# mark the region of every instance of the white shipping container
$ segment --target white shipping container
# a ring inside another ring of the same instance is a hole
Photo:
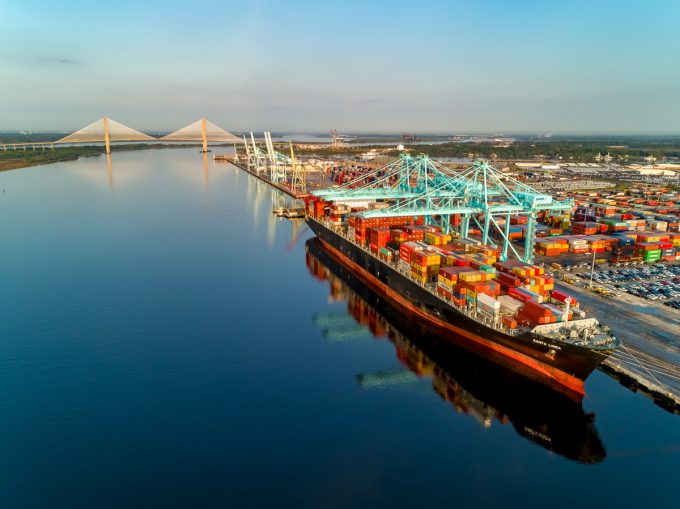
[[[477,296],[477,304],[490,309],[495,310],[500,310],[500,302],[492,297],[488,295],[480,292]]]
[[[491,307],[486,304],[484,304],[478,300],[476,303],[477,305],[478,310],[485,310],[489,312],[493,312],[496,311],[495,309]]]
[[[514,298],[508,295],[502,295],[497,298],[502,308],[504,308],[510,312],[510,314],[514,314],[519,311],[523,304],[520,300]]]
[[[492,320],[495,320],[499,314],[499,311],[496,311],[485,308],[478,306],[477,307],[477,312],[482,315],[487,317]]]

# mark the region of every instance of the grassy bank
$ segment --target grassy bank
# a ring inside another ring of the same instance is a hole
[[[48,148],[44,150],[37,148],[33,151],[31,148],[15,150],[0,151],[0,171],[10,170],[64,161],[75,160],[81,157],[86,157],[104,154],[105,150],[103,146],[63,146],[52,149]],[[112,152],[155,149],[196,147],[200,145],[184,144],[143,144],[118,145],[111,147]]]

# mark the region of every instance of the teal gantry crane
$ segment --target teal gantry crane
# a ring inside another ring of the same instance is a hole
[[[570,199],[555,201],[551,195],[542,193],[494,168],[485,160],[481,159],[462,172],[455,173],[423,155],[415,157],[403,154],[399,159],[342,186],[313,192],[315,196],[329,201],[344,202],[387,199],[391,205],[385,208],[369,209],[358,214],[364,217],[424,216],[426,224],[437,224],[447,233],[457,228],[452,227],[451,216],[460,215],[460,225],[457,232],[461,238],[469,238],[470,222],[476,223],[482,233],[482,243],[497,247],[496,243],[490,234],[495,230],[499,234],[501,245],[501,260],[506,261],[510,252],[528,264],[532,262],[537,216],[540,211],[554,211],[571,210],[575,203]],[[523,256],[516,250],[509,239],[510,215],[527,215]],[[502,227],[496,219],[505,217],[505,223]]]

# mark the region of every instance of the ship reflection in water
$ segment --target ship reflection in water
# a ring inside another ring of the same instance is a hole
[[[388,338],[395,346],[397,356],[407,369],[358,375],[357,380],[362,387],[372,387],[403,383],[424,377],[431,377],[433,388],[443,399],[451,403],[457,411],[472,416],[488,429],[496,421],[501,424],[511,424],[520,435],[545,448],[572,460],[587,463],[600,463],[607,455],[594,424],[594,415],[585,413],[581,404],[509,370],[447,343],[439,342],[437,337],[395,310],[380,296],[372,291],[348,269],[329,254],[317,239],[313,238],[306,243],[307,266],[314,278],[329,282],[331,295],[335,300],[347,300],[348,316],[316,316],[315,321],[330,341],[366,337]],[[354,326],[347,326],[350,319]]]

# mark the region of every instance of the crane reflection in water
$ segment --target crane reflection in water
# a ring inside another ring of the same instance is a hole
[[[315,237],[306,242],[306,262],[312,277],[329,283],[330,296],[334,301],[347,301],[347,314],[327,315],[316,315],[313,320],[330,342],[375,338],[387,338],[394,344],[396,354],[405,368],[357,375],[357,381],[362,388],[382,387],[413,382],[424,377],[431,377],[433,390],[458,411],[471,416],[487,429],[496,422],[503,425],[511,424],[520,436],[569,459],[585,463],[600,463],[606,456],[606,451],[594,424],[594,415],[584,412],[581,402],[576,402],[521,375],[448,343],[443,343],[423,326],[415,324],[368,287],[347,268],[335,259]]]

